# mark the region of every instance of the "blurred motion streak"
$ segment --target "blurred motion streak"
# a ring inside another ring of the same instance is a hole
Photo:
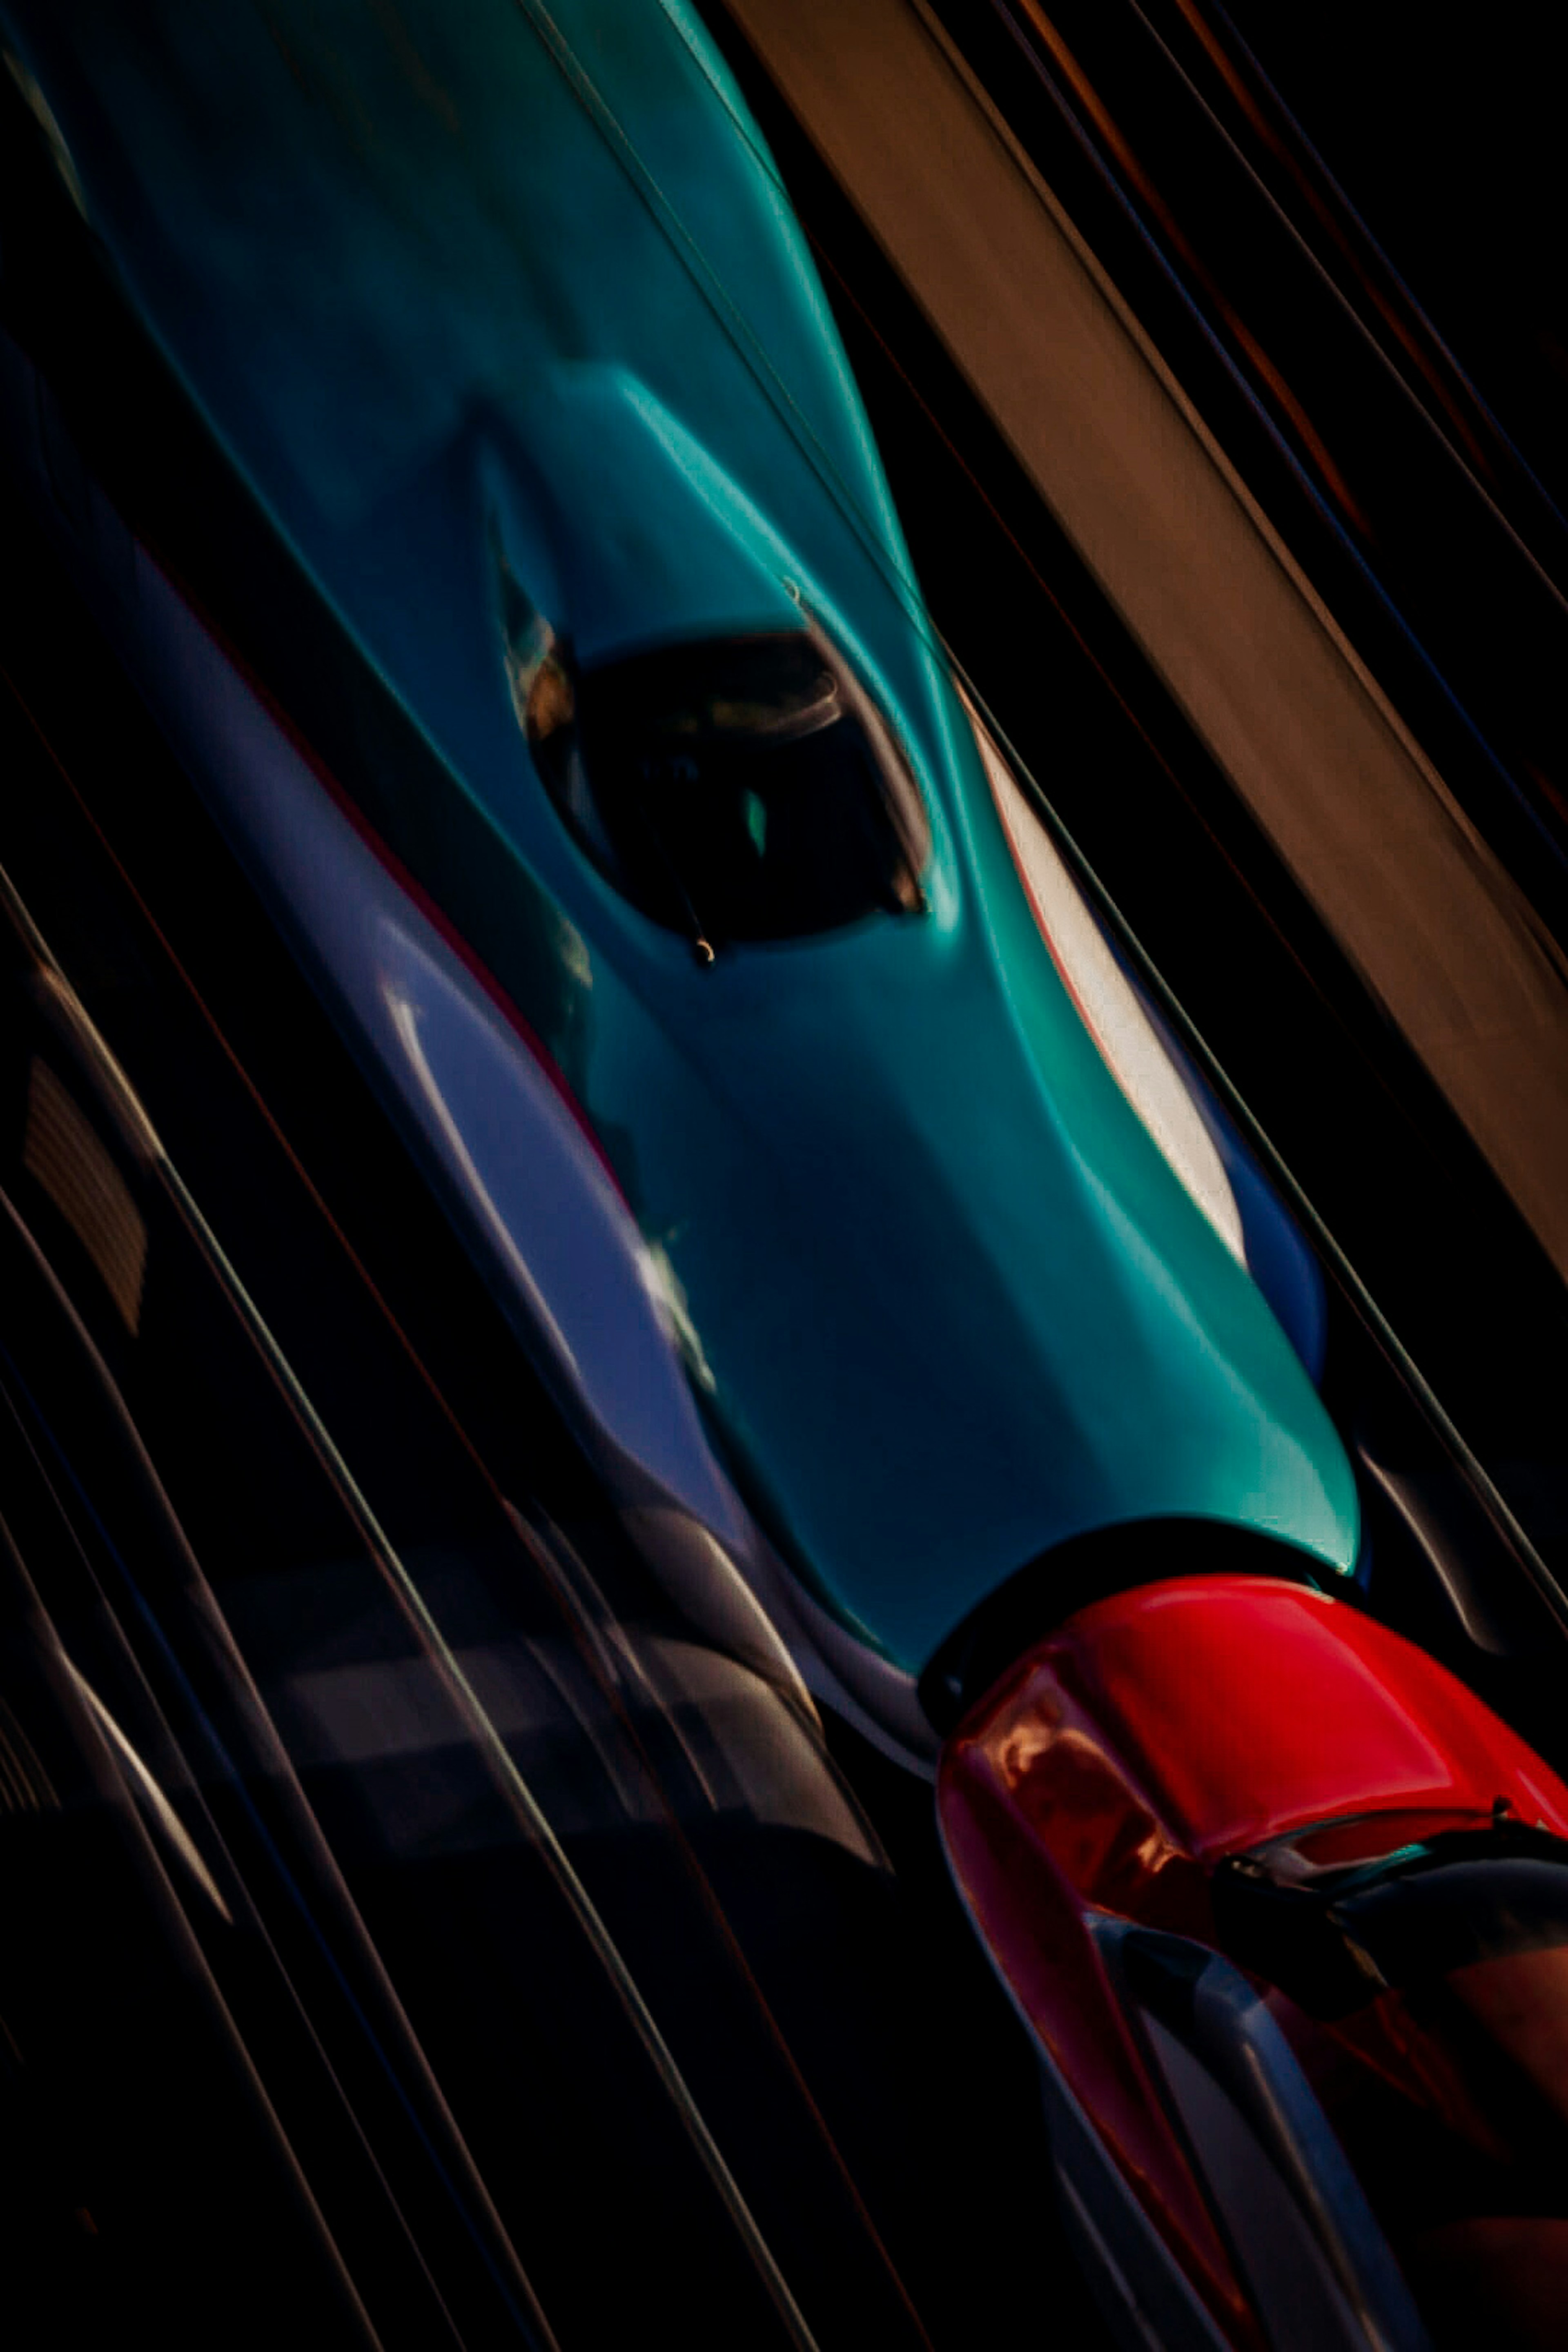
[[[882,0],[727,0],[728,9],[1103,592],[1360,976],[1459,1117],[1560,1272],[1568,1270],[1568,985],[1561,950],[1334,620],[931,10]]]
[[[1499,470],[1494,450],[1497,428],[1406,288],[1347,206],[1316,155],[1302,156],[1303,138],[1231,26],[1228,41],[1220,35],[1200,0],[1173,0],[1256,134],[1278,161],[1355,275],[1357,284],[1415,366],[1460,438],[1468,459],[1497,487]],[[1477,428],[1482,419],[1493,430],[1489,439]]]
[[[910,2319],[919,2318],[789,2042],[778,2026],[733,1928],[680,1824],[681,1801],[653,1761],[638,1720],[674,1735],[707,1811],[729,1811],[835,1843],[858,1865],[885,1872],[887,1862],[858,1806],[826,1763],[814,1711],[791,1668],[773,1682],[691,1642],[647,1637],[612,1614],[562,1537],[537,1529],[504,1498],[458,1423],[451,1426],[567,1622],[571,1645],[530,1644],[525,1652],[447,1647],[439,1630],[441,1580],[416,1577],[396,1552],[200,1209],[152,1136],[151,1126],[2,873],[0,898],[41,960],[39,999],[58,1009],[110,1089],[116,1117],[149,1156],[157,1182],[237,1310],[268,1376],[327,1473],[419,1644],[418,1657],[401,1667],[363,1665],[298,1678],[281,1694],[293,1765],[364,1764],[475,1747],[525,1837],[546,1862],[679,2112],[795,2341],[814,2340],[623,1958],[559,1840],[604,1829],[603,1807],[584,1804],[578,1779],[552,1775],[550,1727],[563,1707],[597,1754],[624,1819],[666,1824],[692,1885],[717,1931]],[[85,1685],[83,1695],[136,1787],[216,1900],[210,1876],[126,1738]],[[164,950],[226,1056],[234,1052],[168,947]],[[433,1824],[396,1817],[386,1824],[396,1844],[428,1834]],[[130,1192],[79,1109],[72,1112],[132,1211]],[[431,1378],[396,1323],[391,1327],[426,1384]],[[295,1169],[317,1214],[329,1213],[299,1162]],[[549,1812],[533,1788],[533,1769],[544,1765]],[[235,1070],[264,1117],[266,1103],[237,1061]],[[265,1609],[264,1591],[252,1580],[252,1606]]]
[[[43,1185],[91,1258],[132,1335],[138,1328],[147,1245],[145,1223],[108,1154],[66,1088],[46,1062],[36,1057],[31,1066],[23,1151],[23,1166]]]
[[[1040,36],[1089,120],[1164,235],[1289,420],[1331,497],[1355,530],[1369,541],[1375,539],[1373,529],[1303,406],[1187,237],[1175,215],[1141,163],[1110,112],[1038,0],[1019,0],[1026,15]]]

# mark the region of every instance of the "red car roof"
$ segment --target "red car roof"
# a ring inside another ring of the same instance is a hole
[[[1373,1811],[1489,1813],[1500,1797],[1519,1817],[1568,1835],[1568,1789],[1511,1730],[1446,1669],[1405,1640],[1343,1602],[1283,1581],[1219,1574],[1141,1588],[1090,1605],[1022,1660],[962,1728],[950,1747],[950,1770],[967,1751],[972,1769],[984,1758],[1027,1812],[1026,1783],[1065,1729],[1080,1742],[1091,1720],[1177,1843],[1203,1863],[1315,1822]]]

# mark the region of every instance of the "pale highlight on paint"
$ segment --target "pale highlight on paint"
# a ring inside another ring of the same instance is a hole
[[[1016,864],[1028,893],[1043,935],[1090,1034],[1117,1083],[1184,1187],[1239,1264],[1247,1264],[1242,1222],[1220,1156],[1173,1062],[1118,962],[1038,814],[1018,785],[966,695],[963,698]]]

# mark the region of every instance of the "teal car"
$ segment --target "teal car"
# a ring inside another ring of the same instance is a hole
[[[1278,1276],[1283,1222],[1096,926],[1037,805],[953,676],[922,607],[865,416],[804,240],[738,91],[687,0],[269,0],[217,7],[209,0],[0,0],[5,58],[4,384],[16,462],[192,768],[329,994],[364,891],[390,893],[475,1014],[499,1021],[574,1139],[546,1171],[505,1129],[508,1078],[473,1078],[470,1128],[423,1080],[416,1121],[480,1226],[511,1184],[530,1214],[616,1225],[636,1272],[601,1315],[525,1264],[498,1272],[564,1364],[636,1365],[649,1315],[676,1369],[670,1408],[768,1572],[742,1570],[788,1650],[826,1659],[868,1715],[913,1743],[931,1664],[996,1595],[1113,1534],[1156,1576],[1180,1537],[1331,1583],[1355,1570],[1357,1490]],[[268,759],[296,797],[268,837],[239,803]],[[623,1383],[640,1411],[655,1374]]]

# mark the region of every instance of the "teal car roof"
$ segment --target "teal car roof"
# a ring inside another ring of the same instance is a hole
[[[1260,1528],[1343,1570],[1358,1549],[1354,1480],[1325,1412],[1260,1297],[1195,1210],[1107,1072],[1038,935],[910,572],[869,432],[806,250],[735,88],[683,0],[264,0],[226,7],[206,0],[0,0],[8,59],[139,316],[293,555],[437,757],[362,780],[376,826],[486,960],[556,1056],[602,1137],[650,1244],[717,1436],[778,1539],[830,1608],[911,1669],[1008,1573],[1071,1534],[1128,1519],[1197,1515]],[[509,682],[500,579],[587,663],[663,639],[796,625],[808,610],[854,661],[890,719],[932,821],[927,916],[874,919],[822,940],[725,953],[711,972],[622,900],[575,849],[535,774]]]

